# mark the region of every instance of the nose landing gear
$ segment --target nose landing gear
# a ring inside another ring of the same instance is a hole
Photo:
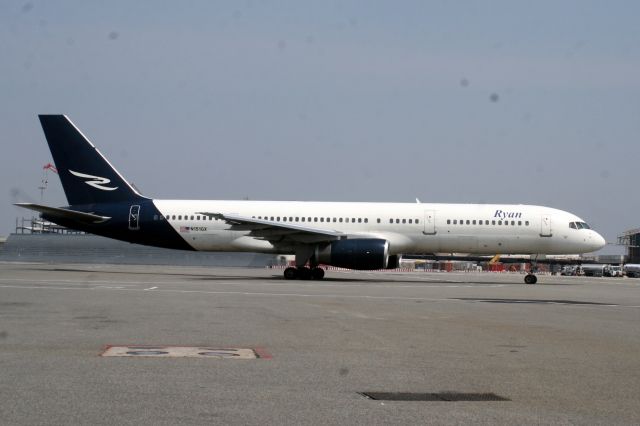
[[[537,270],[537,263],[538,255],[534,255],[536,256],[533,258],[529,264],[530,266],[530,271],[524,278],[525,285],[526,284],[536,284],[537,282],[537,278],[535,274]]]

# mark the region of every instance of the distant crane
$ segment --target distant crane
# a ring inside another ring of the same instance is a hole
[[[48,174],[49,170],[57,174],[59,173],[53,164],[49,162],[42,167],[43,172],[42,173],[42,177],[41,184],[42,185],[37,188],[40,190],[41,198],[41,203],[43,202],[44,192],[47,188],[48,180]]]

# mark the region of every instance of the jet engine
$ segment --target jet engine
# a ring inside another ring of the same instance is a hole
[[[395,255],[389,256],[389,241],[382,239],[375,239],[346,239],[334,241],[326,245],[317,247],[316,249],[315,258],[319,263],[345,268],[359,270],[371,270],[392,268],[396,268],[398,264],[398,256]]]

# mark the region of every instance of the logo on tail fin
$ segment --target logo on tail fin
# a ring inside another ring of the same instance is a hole
[[[69,169],[69,172],[75,176],[86,179],[85,183],[97,189],[108,191],[112,191],[118,189],[118,187],[113,187],[101,186],[111,183],[110,179],[102,177],[86,174],[74,171]]]

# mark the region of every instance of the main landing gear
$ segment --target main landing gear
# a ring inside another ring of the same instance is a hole
[[[530,273],[525,276],[524,279],[525,284],[536,284],[537,280],[537,279],[536,275]]]
[[[313,279],[314,280],[323,280],[325,273],[323,268],[317,267],[310,268],[306,267],[289,267],[284,270],[284,278],[288,280],[298,279],[305,280]]]

